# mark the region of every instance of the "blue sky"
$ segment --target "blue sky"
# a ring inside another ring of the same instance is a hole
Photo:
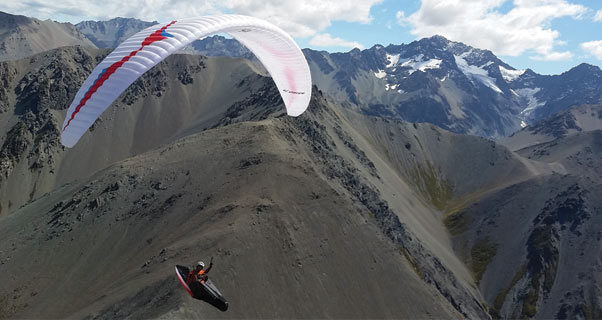
[[[329,51],[348,51],[355,46],[368,48],[376,44],[400,44],[436,34],[480,48],[491,50],[503,60],[518,69],[530,68],[541,74],[559,74],[582,62],[602,66],[602,0],[592,0],[303,0],[160,0],[146,0],[131,2],[120,0],[63,0],[59,2],[46,0],[4,0],[0,5],[2,11],[45,19],[76,23],[82,20],[104,20],[119,16],[162,22],[180,18],[207,14],[232,13],[251,15],[269,20],[290,33],[298,42],[300,46]]]
[[[574,14],[568,10],[565,16],[558,17],[549,17],[539,25],[541,29],[554,31],[558,34],[551,43],[552,49],[548,52],[555,53],[569,53],[567,54],[546,56],[538,52],[538,45],[546,47],[547,43],[518,45],[519,49],[506,51],[485,44],[481,37],[494,38],[491,34],[480,34],[479,29],[472,29],[466,28],[464,32],[457,32],[446,30],[448,25],[442,25],[440,29],[426,27],[417,22],[407,21],[410,17],[421,9],[422,1],[417,0],[409,1],[400,1],[386,0],[373,6],[370,13],[373,18],[371,23],[367,24],[338,21],[322,31],[332,36],[355,41],[368,48],[376,44],[392,44],[406,43],[435,33],[444,35],[451,40],[460,41],[480,48],[492,50],[504,61],[518,69],[530,68],[541,74],[556,74],[561,73],[583,62],[602,66],[602,55],[597,56],[581,47],[581,43],[602,40],[602,19],[595,21],[596,14],[602,11],[602,1],[569,1],[565,3],[583,6],[583,10]],[[516,8],[513,1],[500,1],[501,5],[497,7],[490,7],[488,12],[501,15],[508,14],[511,10]],[[539,36],[537,26],[531,26],[523,32],[532,32],[531,36],[535,37]],[[323,48],[329,51],[345,51],[349,48],[337,46]],[[299,43],[303,46],[315,47],[310,44],[310,39],[299,39]],[[508,26],[496,25],[496,21],[491,21],[491,25],[495,28],[504,28]],[[510,33],[524,31],[520,27],[506,31]],[[398,19],[398,14],[401,10],[405,19]],[[451,19],[450,24],[457,23]],[[529,13],[525,12],[526,19]],[[503,32],[498,36],[504,36]]]

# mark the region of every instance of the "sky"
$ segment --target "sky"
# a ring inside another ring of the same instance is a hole
[[[75,23],[85,20],[105,20],[116,17],[132,17],[148,21],[166,22],[175,19],[211,14],[230,13],[250,15],[265,19],[277,25],[292,35],[302,48],[308,47],[333,52],[346,52],[355,47],[362,49],[369,48],[376,44],[401,44],[437,34],[478,48],[491,50],[501,59],[517,69],[529,68],[541,74],[559,74],[583,62],[602,66],[602,1],[598,0],[303,0],[152,0],[134,1],[112,0],[3,0],[0,4],[0,11],[44,19]]]

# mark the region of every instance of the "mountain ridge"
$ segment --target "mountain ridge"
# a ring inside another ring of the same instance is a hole
[[[579,105],[556,113],[544,119],[533,125],[528,126],[506,138],[499,141],[514,151],[538,144],[548,142],[581,132],[598,130],[602,129],[602,105]]]
[[[348,101],[369,114],[400,118],[413,122],[430,122],[453,132],[475,134],[492,138],[497,138],[509,135],[527,124],[536,122],[552,113],[568,108],[573,105],[586,103],[593,104],[602,102],[602,97],[599,90],[602,86],[601,71],[595,66],[582,64],[560,75],[554,76],[545,76],[537,74],[531,70],[517,70],[497,58],[490,51],[473,48],[458,42],[451,41],[439,36],[414,41],[408,44],[383,46],[377,45],[365,50],[354,49],[346,53],[333,53],[304,49],[310,63],[313,77],[317,84],[341,101]],[[580,81],[584,81],[589,85],[579,86]]]
[[[129,37],[139,31],[158,23],[158,21],[148,22],[132,18],[127,18],[118,17],[105,21],[99,21],[89,20],[80,22],[74,25],[80,32],[84,34],[99,48],[115,48]]]
[[[33,18],[13,15],[0,11],[0,61],[7,60],[16,60],[58,47],[78,45],[89,47],[94,47],[96,46],[73,25],[69,23],[61,23],[50,20],[40,20]]]

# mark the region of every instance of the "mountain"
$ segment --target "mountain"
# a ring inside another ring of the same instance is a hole
[[[493,138],[505,137],[529,124],[533,124],[557,112],[575,105],[602,103],[602,71],[596,66],[582,64],[560,75],[549,76],[538,74],[529,69],[517,70],[497,58],[491,51],[478,49],[437,36],[406,44],[383,46],[378,45],[366,50],[355,49],[347,53],[331,53],[309,49],[303,50],[309,62],[313,80],[315,84],[340,102],[349,104],[367,114],[401,119],[413,122],[428,122],[458,133],[467,133]],[[253,55],[235,40],[214,36],[195,42],[194,47],[203,54],[211,56],[239,56],[249,58]]]
[[[148,22],[132,18],[123,18],[119,17],[106,21],[83,21],[76,24],[75,27],[95,44],[99,48],[114,48],[132,35],[146,28],[156,24],[159,22]]]
[[[315,87],[309,114],[302,118],[287,118],[278,91],[271,80],[257,74],[247,60],[183,55],[170,56],[127,90],[75,148],[66,150],[58,144],[58,128],[67,104],[52,93],[63,92],[83,81],[86,70],[99,59],[108,52],[75,47],[57,49],[17,63],[5,62],[5,68],[18,75],[8,83],[21,87],[19,79],[27,80],[11,99],[13,111],[2,113],[5,133],[2,151],[4,218],[0,219],[0,263],[9,271],[0,275],[3,315],[11,317],[73,317],[156,316],[188,317],[201,315],[239,317],[251,314],[255,317],[348,317],[356,314],[371,317],[401,316],[414,317],[486,316],[468,270],[454,254],[437,211],[415,195],[414,188],[443,201],[432,187],[439,180],[424,159],[436,158],[420,151],[420,141],[440,141],[435,150],[455,141],[453,150],[491,150],[490,142],[478,137],[458,137],[429,125],[414,125],[367,118],[331,104]],[[232,303],[229,313],[223,315],[188,297],[173,277],[173,265],[215,254],[223,270],[212,276]],[[368,143],[365,131],[375,131],[374,138],[391,134],[404,143],[388,151],[390,156],[408,158],[406,164],[414,172],[398,172],[384,156],[384,145]],[[500,151],[490,155],[511,167],[521,164]],[[20,277],[42,264],[46,266],[44,273],[27,281]],[[483,173],[474,185],[488,185]],[[493,176],[511,171],[488,170]],[[153,300],[151,309],[137,307]],[[48,81],[56,86],[54,90],[45,90]],[[401,175],[413,177],[409,185]]]
[[[477,281],[481,292],[489,303],[489,312],[495,318],[598,318],[602,316],[602,307],[598,300],[602,287],[599,277],[599,271],[600,232],[602,225],[600,218],[602,186],[602,107],[598,105],[581,105],[560,112],[524,129],[501,141],[523,159],[535,174],[519,182],[487,191],[476,199],[464,203],[448,213],[445,219],[459,255],[464,256],[478,273]]]
[[[542,119],[551,114],[577,104],[589,104],[602,103],[602,72],[598,67],[582,64],[561,75],[553,76],[539,75],[530,70],[516,70],[497,58],[492,52],[475,48],[434,35],[408,44],[383,46],[378,45],[366,50],[355,49],[346,53],[333,53],[303,49],[310,62],[314,82],[342,101],[347,101],[368,114],[404,119],[413,122],[429,122],[451,131],[497,138],[509,135],[524,126]]]
[[[289,135],[300,135],[292,122],[275,119],[231,125],[197,134],[117,163],[82,181],[64,186],[21,209],[0,223],[3,274],[0,292],[4,316],[30,318],[87,317],[101,319],[120,317],[214,318],[251,317],[255,318],[344,317],[428,317],[447,318],[456,314],[445,298],[424,282],[399,249],[382,234],[376,221],[365,208],[339,187],[329,184],[302,151],[308,141],[303,136],[291,141]],[[174,264],[186,264],[211,255],[216,259],[210,276],[230,302],[229,312],[221,313],[209,305],[189,297],[175,278]],[[27,228],[15,239],[12,229]],[[35,273],[27,280],[19,276],[26,272]],[[45,266],[43,271],[32,272],[41,265]]]
[[[599,67],[583,63],[560,75],[546,76],[537,75],[532,72],[526,72],[511,82],[514,90],[527,99],[528,106],[523,112],[528,120],[532,120],[531,123],[544,119],[571,106],[585,104],[600,104],[602,100],[601,86],[602,78],[602,72]]]
[[[367,114],[401,119],[412,122],[429,122],[452,132],[473,134],[496,139],[508,136],[524,127],[574,105],[602,103],[602,71],[596,66],[582,64],[560,75],[549,76],[538,74],[529,69],[517,70],[497,58],[491,51],[474,48],[461,43],[448,40],[441,36],[434,36],[407,44],[383,46],[378,45],[366,50],[355,49],[346,53],[331,53],[309,49],[303,50],[309,62],[314,83],[342,103],[347,103]],[[152,24],[134,19],[117,18],[106,22],[87,21],[77,24],[79,29],[101,47],[114,47],[128,35]],[[241,57],[254,61],[260,70],[261,66],[250,51],[235,40],[218,36],[211,36],[194,42],[182,51],[189,54],[202,54],[208,56],[222,56]],[[103,43],[96,41],[96,37],[106,37]]]
[[[542,174],[524,181],[492,192],[448,215],[446,223],[454,235],[455,246],[460,255],[465,256],[478,272],[479,287],[490,307],[490,312],[494,317],[511,318],[571,319],[578,318],[602,318],[602,307],[599,301],[602,284],[600,280],[600,231],[602,227],[600,217],[602,186],[602,130],[580,132],[520,150],[518,155],[548,166],[554,173]]]
[[[249,59],[179,54],[169,56],[134,82],[86,133],[74,148],[66,149],[59,144],[60,127],[67,108],[85,77],[111,50],[78,46],[57,48],[19,60],[0,63],[0,231],[0,318],[358,318],[602,318],[600,250],[602,171],[599,103],[567,108],[514,134],[515,144],[450,131],[428,123],[408,123],[387,104],[378,109],[365,101],[384,99],[382,93],[413,97],[419,101],[439,88],[437,94],[484,101],[508,101],[513,112],[489,106],[475,113],[460,109],[469,119],[453,129],[481,131],[487,111],[493,112],[491,124],[529,120],[521,99],[532,94],[538,106],[529,116],[547,108],[537,94],[554,91],[547,84],[568,82],[556,90],[582,90],[583,97],[594,97],[596,67],[581,65],[585,85],[579,86],[579,72],[541,77],[529,70],[514,70],[488,52],[435,37],[407,44],[334,54],[305,50],[316,82],[308,111],[296,118],[287,117],[277,87]],[[214,256],[216,264],[210,275],[231,303],[226,314],[189,297],[176,280],[173,265],[188,264]],[[218,38],[206,38],[207,46],[217,52],[235,43]],[[388,84],[404,77],[415,80],[402,82],[406,91]],[[520,88],[541,88],[526,95]],[[423,105],[435,110],[446,105]],[[419,110],[409,114],[419,119]]]
[[[219,35],[215,35],[198,40],[193,42],[191,46],[196,52],[208,56],[217,56],[242,57],[251,60],[256,59],[252,52],[242,45],[237,40],[230,38],[226,38]]]
[[[55,48],[63,46],[72,46],[77,45],[89,47],[95,47],[93,43],[91,42],[70,23],[60,23],[49,20],[43,21],[33,18],[17,15],[12,15],[4,12],[0,12],[0,61],[9,60],[15,60]]]
[[[583,105],[573,107],[557,113],[532,125],[528,126],[506,138],[499,141],[514,151],[527,147],[565,137],[577,133],[598,130],[602,130],[602,105]]]
[[[222,120],[224,110],[248,94],[251,88],[260,88],[266,80],[257,80],[245,60],[220,58],[213,59],[209,62],[203,56],[175,55],[172,63],[161,63],[138,80],[118,99],[113,108],[103,115],[93,127],[98,145],[77,144],[76,153],[66,151],[57,140],[65,112],[79,87],[92,69],[110,51],[75,47],[64,47],[36,55],[32,59],[0,62],[0,79],[4,84],[3,111],[0,115],[0,131],[2,135],[0,153],[0,216],[13,211],[23,204],[77,177],[89,175],[114,162],[161,145],[170,141],[187,130],[199,130],[215,125]],[[227,76],[221,76],[221,72],[228,74],[240,74],[234,81]],[[36,174],[20,177],[18,172],[29,171]],[[173,110],[169,106],[173,104],[187,106]],[[120,143],[116,144],[115,136]]]
[[[74,91],[90,70],[109,51],[66,46],[22,60],[1,63],[2,81],[8,84],[6,109],[0,116],[2,136],[0,189],[3,209],[0,221],[0,263],[6,272],[0,274],[0,314],[7,317],[176,317],[362,317],[464,318],[513,317],[600,317],[597,257],[600,204],[600,130],[584,131],[515,152],[486,138],[452,133],[434,126],[366,115],[336,101],[315,86],[309,110],[299,118],[286,118],[278,91],[271,80],[256,73],[253,64],[244,59],[175,54],[156,66],[130,87],[72,150],[62,148],[58,141],[59,125]],[[215,255],[217,267],[211,276],[232,304],[228,313],[219,313],[208,305],[190,299],[175,280],[172,267]]]

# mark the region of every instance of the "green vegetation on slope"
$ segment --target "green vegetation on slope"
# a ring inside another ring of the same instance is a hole
[[[451,183],[441,178],[435,168],[430,161],[426,161],[426,165],[417,164],[415,168],[409,172],[411,181],[419,193],[428,201],[438,209],[443,210],[447,207],[448,201],[452,199],[453,195],[453,187]]]
[[[476,242],[473,246],[471,250],[471,266],[473,274],[478,285],[488,265],[496,254],[497,248],[497,244],[492,242],[488,239],[483,239]]]
[[[454,236],[462,234],[463,232],[467,230],[469,226],[472,221],[472,219],[466,215],[466,213],[461,211],[457,211],[449,214],[444,218],[444,224],[450,233]]]
[[[556,277],[556,273],[559,256],[559,252],[554,243],[556,239],[554,228],[550,225],[545,225],[535,228],[531,234],[527,243],[528,247],[529,272],[531,276],[530,287],[523,301],[522,316],[527,317],[534,317],[537,312],[537,305],[541,288],[541,279],[543,276],[543,292],[550,292]]]

